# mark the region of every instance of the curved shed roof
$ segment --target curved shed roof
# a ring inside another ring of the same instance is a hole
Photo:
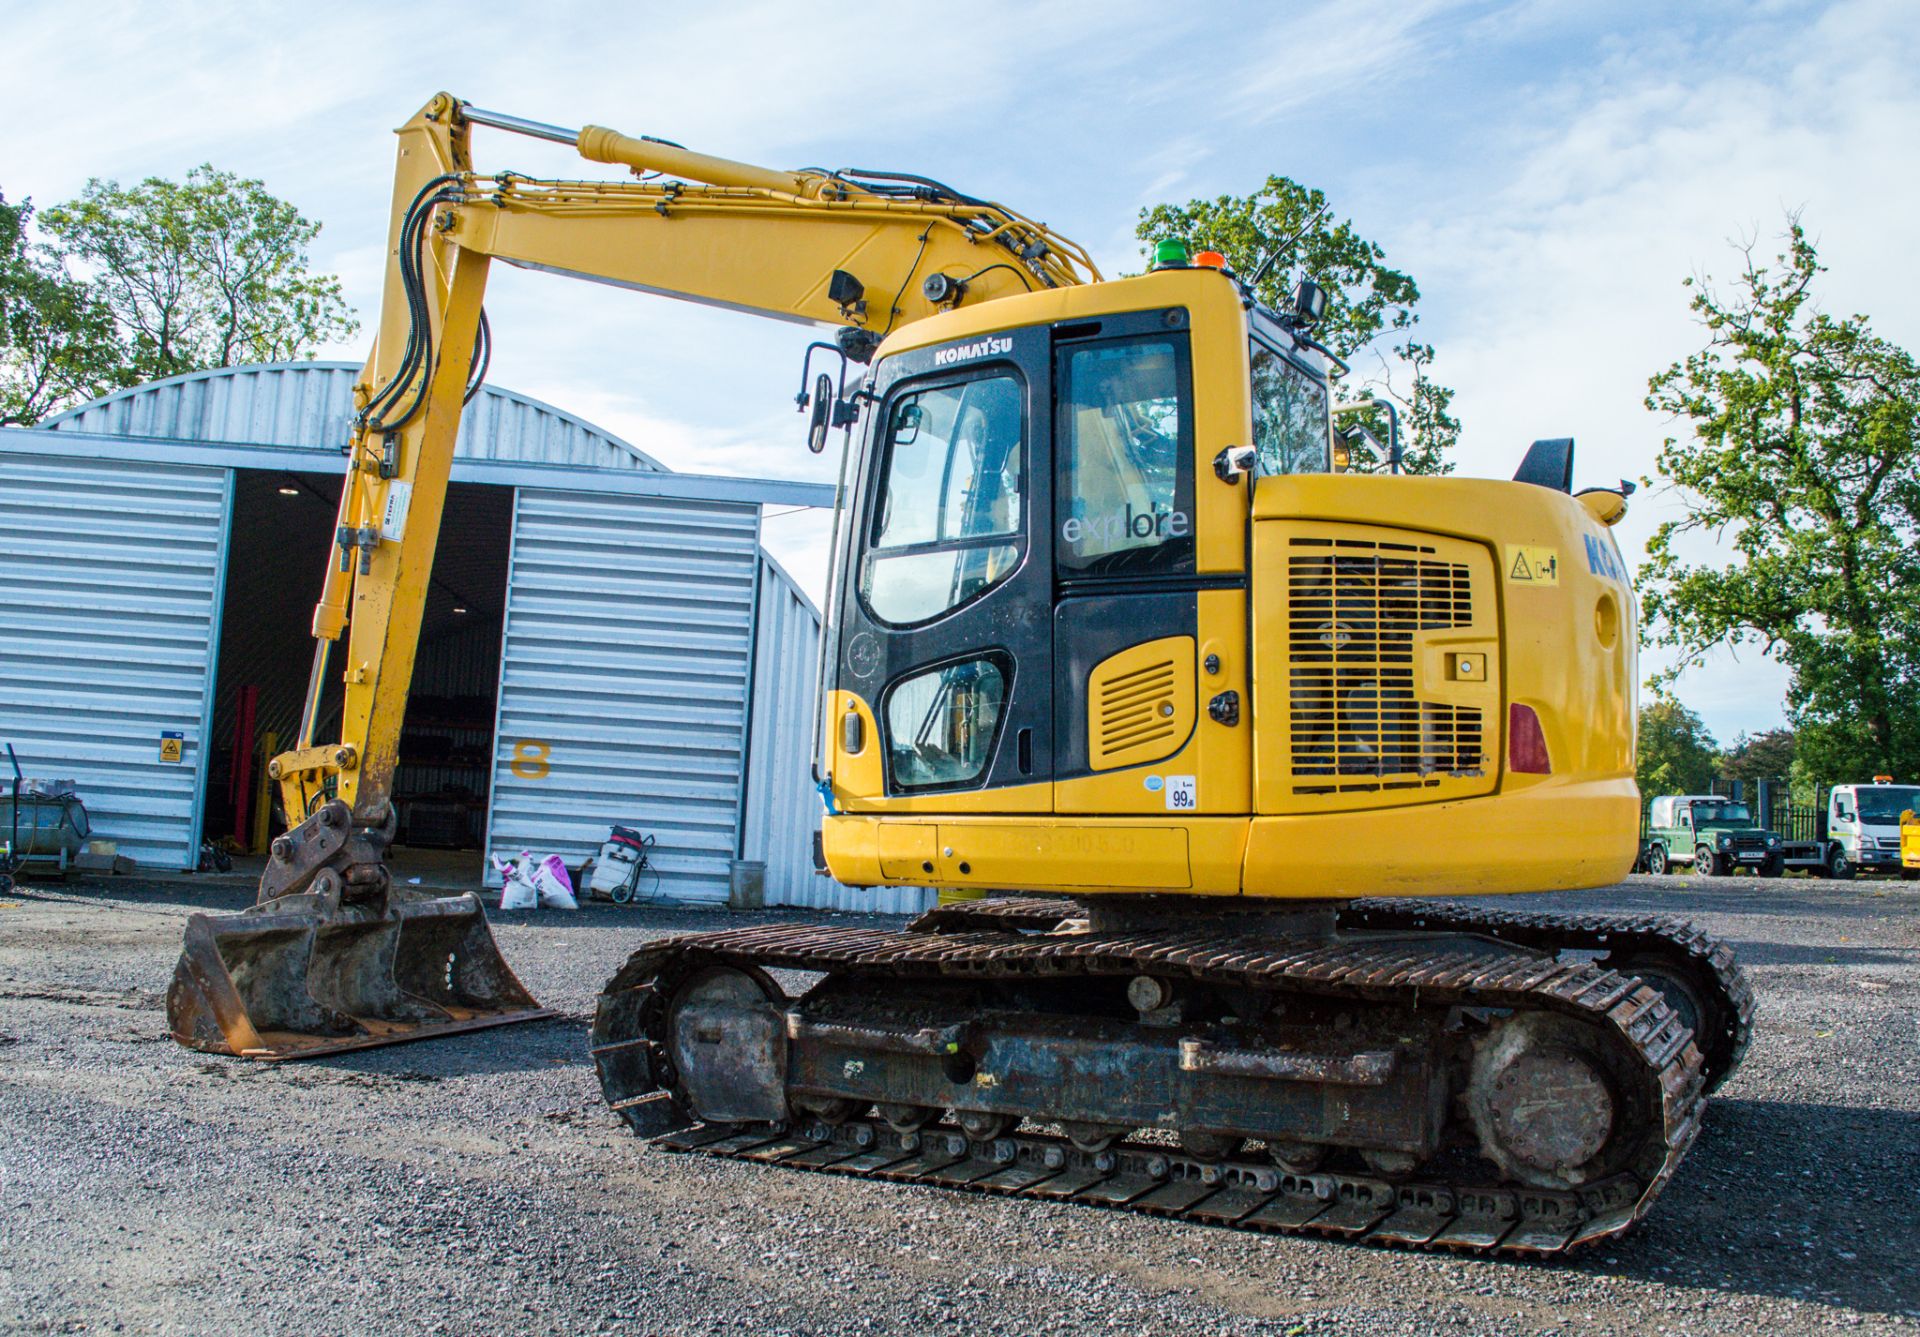
[[[292,362],[237,366],[180,375],[120,391],[48,418],[41,426],[53,430],[338,452],[347,442],[353,415],[352,387],[360,365],[340,362]],[[626,441],[546,403],[488,384],[466,409],[456,447],[456,458],[664,472],[666,467]]]

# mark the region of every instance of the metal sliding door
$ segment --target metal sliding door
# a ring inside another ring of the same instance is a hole
[[[0,454],[0,743],[11,742],[28,777],[74,779],[97,835],[149,868],[179,870],[195,866],[231,501],[231,471],[222,468],[82,459],[41,454]]]
[[[573,866],[596,850],[614,822],[657,835],[652,863],[660,870],[659,896],[682,901],[724,902],[738,840],[759,553],[757,505],[522,489],[516,499],[493,765],[488,850],[508,857],[522,850],[559,853]]]

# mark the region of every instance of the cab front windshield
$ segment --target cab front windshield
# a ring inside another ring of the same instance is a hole
[[[1331,452],[1328,397],[1325,383],[1256,338],[1250,345],[1253,440],[1261,475],[1331,472]]]
[[[1872,825],[1893,825],[1898,823],[1902,812],[1909,810],[1920,811],[1920,787],[1901,786],[1856,789],[1859,819],[1862,823]]]
[[[1697,803],[1691,806],[1696,829],[1711,826],[1749,826],[1753,820],[1750,808],[1744,804],[1727,803],[1723,804]]]

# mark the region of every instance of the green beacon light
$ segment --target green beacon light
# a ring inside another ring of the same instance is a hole
[[[1167,238],[1157,243],[1154,254],[1153,269],[1188,267],[1190,261],[1187,243],[1183,239]]]

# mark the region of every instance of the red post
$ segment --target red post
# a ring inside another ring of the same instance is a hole
[[[251,775],[254,750],[254,733],[259,690],[258,685],[248,684],[238,688],[230,779],[230,791],[234,812],[234,838],[242,849],[247,849],[250,835],[250,812],[253,790]]]

